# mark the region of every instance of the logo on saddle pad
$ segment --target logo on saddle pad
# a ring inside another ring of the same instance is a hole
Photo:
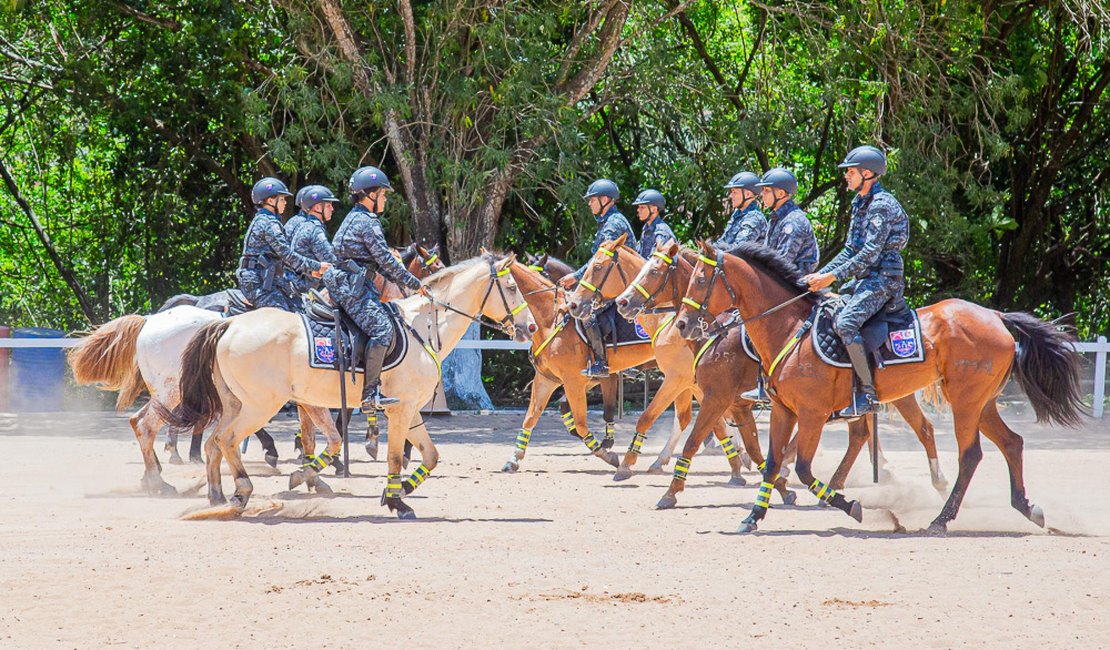
[[[910,357],[916,354],[918,349],[918,343],[915,330],[911,329],[899,330],[890,332],[889,336],[891,348],[895,355],[902,358]]]
[[[635,328],[635,332],[638,338],[642,340],[646,340],[650,338],[650,334],[646,330],[637,320],[634,323]]]
[[[314,352],[316,357],[319,362],[331,364],[335,362],[335,350],[333,342],[330,337],[314,337]]]

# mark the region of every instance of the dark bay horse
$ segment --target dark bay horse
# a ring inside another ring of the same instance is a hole
[[[1053,324],[1026,313],[1003,313],[960,300],[947,300],[919,309],[924,362],[889,366],[875,371],[875,382],[880,402],[891,402],[940,381],[943,394],[951,406],[959,452],[959,473],[946,503],[928,528],[930,534],[943,534],[956,515],[981,456],[980,431],[999,447],[1009,467],[1012,506],[1037,526],[1045,526],[1044,511],[1027,499],[1022,470],[1023,440],[1001,419],[996,401],[1009,377],[1014,377],[1030,399],[1038,421],[1077,426],[1083,419],[1077,355],[1070,346],[1072,337]],[[771,478],[776,476],[789,435],[796,424],[798,441],[797,475],[819,499],[862,522],[862,506],[814,477],[810,467],[826,421],[833,412],[848,405],[852,392],[852,370],[828,366],[816,356],[804,326],[820,297],[808,292],[795,268],[772,250],[760,245],[742,244],[727,255],[704,243],[676,324],[690,339],[713,327],[713,317],[731,308],[738,309],[767,371],[772,399],[770,446],[762,484],[753,509],[738,531],[753,532],[767,513]]]

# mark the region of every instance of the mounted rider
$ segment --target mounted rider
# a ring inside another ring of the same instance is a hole
[[[767,171],[755,186],[760,189],[760,200],[771,216],[764,239],[764,244],[790,261],[803,273],[810,273],[816,266],[819,256],[819,249],[812,226],[806,214],[793,200],[797,193],[798,183],[795,175],[787,169],[779,167]],[[768,402],[762,373],[756,388],[742,393],[741,398],[755,402]]]
[[[325,223],[331,220],[338,199],[330,189],[321,185],[311,185],[299,191],[301,212],[304,216],[299,226],[290,233],[292,248],[299,254],[335,265],[338,262],[331,243],[328,239]],[[300,292],[306,292],[309,288],[318,289],[321,281],[307,276],[298,275],[295,284]]]
[[[677,239],[673,231],[661,216],[665,209],[665,197],[658,191],[654,189],[648,189],[641,192],[632,204],[637,207],[637,216],[643,224],[638,250],[641,256],[646,259],[650,258],[657,246]]]
[[[332,266],[294,252],[278,215],[285,209],[287,197],[291,195],[284,183],[277,178],[267,177],[257,182],[252,189],[252,200],[258,211],[247,229],[237,275],[240,290],[255,308],[273,307],[287,311],[299,310],[299,296],[283,271],[287,267],[298,273],[320,277]]]
[[[602,243],[618,239],[622,234],[626,235],[626,243],[633,248],[637,248],[636,239],[627,220],[616,207],[616,202],[619,198],[619,188],[609,179],[600,179],[591,183],[583,197],[595,219],[597,228],[591,248],[591,255],[595,254]],[[592,352],[592,360],[582,374],[597,378],[609,376],[606,350],[598,319],[599,310],[594,310],[593,315],[582,325]],[[588,266],[589,261],[572,274],[560,279],[560,285],[568,289],[582,279]]]
[[[368,337],[361,408],[366,413],[385,405],[397,403],[399,399],[382,396],[380,390],[380,376],[385,355],[393,337],[393,328],[372,282],[375,271],[403,287],[428,295],[426,287],[394,258],[386,241],[378,215],[385,207],[388,194],[393,190],[385,173],[372,165],[358,168],[349,179],[348,192],[355,205],[341,224],[332,242],[337,262],[334,271],[323,278],[331,294]]]
[[[751,171],[743,171],[736,174],[723,187],[729,191],[728,198],[733,210],[721,236],[713,245],[717,248],[731,248],[741,243],[751,241],[763,241],[766,236],[768,223],[756,200],[760,193],[759,183],[761,178]]]
[[[804,279],[811,291],[820,291],[835,282],[853,281],[841,288],[841,294],[847,294],[845,303],[833,320],[834,329],[846,346],[856,379],[852,405],[836,414],[842,418],[852,418],[875,412],[877,404],[873,375],[860,331],[865,322],[887,305],[898,307],[903,303],[904,281],[904,267],[901,253],[909,238],[909,218],[898,201],[880,185],[879,178],[887,172],[886,155],[876,147],[864,145],[852,149],[838,166],[843,170],[848,188],[858,193],[852,202],[852,217],[844,249],[818,272],[808,275]]]

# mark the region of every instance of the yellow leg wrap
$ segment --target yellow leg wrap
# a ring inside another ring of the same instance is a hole
[[[372,410],[371,412],[367,414],[367,419],[368,425],[372,427],[377,426],[378,422],[378,416],[377,412]]]
[[[335,460],[335,457],[331,456],[326,450],[320,454],[315,456],[306,456],[304,463],[302,467],[306,469],[310,467],[318,472],[323,470]]]
[[[828,503],[837,495],[836,491],[830,488],[819,480],[815,479],[809,489],[817,498]]]
[[[735,447],[732,436],[728,435],[725,439],[721,441],[721,445],[722,449],[725,453],[727,459],[731,459],[737,456],[738,452]]]
[[[610,438],[614,436],[615,430],[615,424],[611,422],[607,422],[605,425],[605,437]]]
[[[385,498],[400,498],[402,495],[402,489],[401,474],[387,474],[387,484],[385,494]]]
[[[531,429],[522,428],[518,434],[516,441],[516,448],[522,451],[525,451],[530,441],[530,437],[532,432]]]
[[[690,464],[692,459],[685,457],[681,457],[675,462],[675,466],[673,475],[674,479],[684,481],[686,480]]]
[[[754,506],[766,509],[770,509],[770,496],[774,486],[773,484],[763,481],[761,484],[756,497]]]
[[[582,440],[591,452],[595,452],[601,447],[601,442],[594,437],[592,433],[588,433]]]
[[[572,412],[568,411],[569,412],[563,414],[562,417],[563,423],[566,428],[568,432],[574,433],[576,430],[576,426],[574,421],[574,417]]]
[[[764,461],[757,466],[757,470],[761,473],[763,472],[766,466],[766,461]],[[777,481],[781,474],[777,473],[775,477],[776,482]]]
[[[410,492],[414,490],[426,480],[430,472],[422,462],[414,471],[410,477],[406,479],[406,483],[409,488],[406,492]]]
[[[636,432],[628,450],[630,453],[639,455],[641,453],[642,445],[646,437],[646,433]]]

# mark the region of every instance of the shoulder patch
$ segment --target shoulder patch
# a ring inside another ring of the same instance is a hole
[[[793,225],[791,224],[786,224],[783,229],[783,233],[787,235],[788,235],[792,234],[793,230]]]
[[[871,225],[875,227],[880,227],[882,224],[882,218],[878,216],[876,216],[871,219]]]

